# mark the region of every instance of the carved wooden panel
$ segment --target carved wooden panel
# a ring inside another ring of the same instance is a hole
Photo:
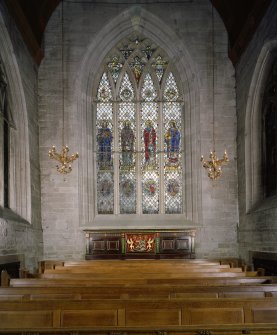
[[[86,231],[86,239],[87,243],[86,252],[86,259],[124,258],[194,258],[194,242],[195,230],[176,231],[173,230],[169,231],[117,231]]]
[[[92,251],[101,250],[105,250],[105,241],[103,240],[101,241],[92,241],[91,245],[91,249]]]
[[[173,239],[166,239],[162,240],[161,246],[162,250],[174,250],[175,248],[175,240]]]
[[[190,248],[190,239],[188,238],[184,239],[177,239],[176,243],[177,241],[177,250],[189,250]]]

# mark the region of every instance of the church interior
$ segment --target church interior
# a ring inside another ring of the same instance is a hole
[[[277,2],[273,0],[28,0],[0,0],[0,213],[0,334],[95,334],[126,335],[139,333],[165,335],[277,334],[277,97]]]

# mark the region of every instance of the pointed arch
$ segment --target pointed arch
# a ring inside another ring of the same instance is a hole
[[[12,150],[10,154],[10,201],[9,205],[10,209],[22,218],[30,222],[31,222],[31,197],[30,174],[29,143],[27,110],[25,98],[21,76],[11,41],[3,18],[0,12],[0,46],[1,44],[0,56],[4,65],[8,83],[9,103],[12,116],[16,129],[11,129],[10,134]]]
[[[263,199],[262,167],[262,121],[262,105],[263,95],[267,78],[277,54],[277,41],[270,41],[264,45],[258,57],[250,85],[246,109],[245,122],[245,164],[246,190],[246,212],[248,212],[259,204]]]
[[[97,35],[91,42],[82,60],[80,67],[79,75],[76,79],[77,109],[81,119],[81,143],[83,162],[79,166],[79,195],[80,223],[84,226],[91,226],[95,215],[95,208],[96,204],[93,196],[96,186],[88,183],[88,176],[94,175],[93,166],[94,155],[93,130],[95,126],[92,116],[95,111],[94,103],[92,97],[93,87],[97,74],[105,56],[111,50],[111,46],[115,45],[123,39],[135,31],[142,34],[150,39],[164,50],[173,61],[178,72],[183,89],[185,117],[185,154],[186,177],[184,180],[185,187],[186,211],[183,223],[189,225],[198,223],[202,221],[201,214],[201,202],[200,195],[201,191],[200,166],[197,158],[200,157],[200,144],[198,135],[200,127],[200,113],[199,109],[200,101],[199,80],[197,74],[198,72],[193,60],[189,53],[188,49],[178,37],[175,32],[156,16],[141,8],[133,7],[120,14],[108,23]]]

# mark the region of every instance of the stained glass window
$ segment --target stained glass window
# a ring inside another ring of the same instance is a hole
[[[182,175],[181,139],[181,128],[182,124],[181,119],[181,104],[176,100],[180,97],[175,79],[172,73],[169,73],[165,83],[163,94],[164,99],[163,108],[164,136],[164,153],[165,151],[164,162],[165,188],[164,194],[165,204],[165,214],[180,213],[182,212],[182,189],[181,185]]]
[[[183,214],[183,186],[182,182],[183,160],[182,140],[183,132],[181,96],[173,66],[165,52],[148,39],[139,36],[133,36],[120,42],[105,59],[104,69],[97,86],[96,95],[96,136],[95,140],[97,176],[97,214]]]
[[[125,73],[120,87],[119,94],[120,100],[118,112],[118,124],[119,134],[118,138],[120,155],[119,169],[120,169],[119,177],[120,189],[120,214],[136,214],[136,179],[135,166],[136,162],[135,151],[136,137],[135,133],[136,127],[136,117],[135,112],[134,93],[133,85],[132,84],[127,73]]]
[[[114,214],[114,182],[113,159],[113,117],[113,109],[111,87],[108,78],[107,73],[104,73],[100,81],[97,93],[97,97],[99,102],[97,105],[97,113],[96,117],[97,137],[97,190],[98,212],[100,214]]]

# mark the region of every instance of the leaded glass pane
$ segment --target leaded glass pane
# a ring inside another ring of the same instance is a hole
[[[135,56],[133,60],[130,64],[132,70],[136,81],[138,83],[141,77],[143,70],[145,66],[145,62],[144,61],[141,57],[137,56]]]
[[[136,176],[134,172],[121,172],[120,175],[120,213],[123,214],[135,214],[136,212]]]
[[[135,143],[135,129],[136,125],[135,114],[135,104],[127,101],[132,101],[134,98],[134,90],[128,75],[129,74],[125,73],[123,80],[121,84],[119,93],[121,100],[126,101],[119,104],[118,117],[118,123],[119,135],[118,139],[120,151],[121,152],[120,159],[120,170],[127,170],[134,169],[135,163],[135,157],[134,153]]]
[[[98,128],[97,139],[98,151],[97,149],[98,157],[98,168],[101,170],[111,170],[113,167],[113,159],[112,155],[113,147],[113,139],[112,128],[109,124],[107,120],[103,120],[105,121],[100,122]]]
[[[146,171],[143,173],[142,180],[142,208],[143,214],[155,214],[159,213],[159,176],[157,172],[155,171]]]
[[[151,77],[149,73],[147,73],[144,79],[144,83],[142,89],[142,93],[141,93],[143,100],[148,101],[154,101],[154,100],[157,96],[156,90],[154,86],[154,84]]]
[[[165,202],[165,214],[171,214],[182,213],[182,167],[181,136],[181,103],[172,101],[163,103],[163,115],[164,137],[164,150],[165,154],[164,159],[165,183],[165,192],[164,196]],[[177,85],[172,73],[170,73],[166,81],[164,92],[164,96],[166,100],[176,100],[179,96]],[[169,95],[168,92],[172,92]]]
[[[165,61],[160,55],[156,57],[155,61],[152,65],[155,70],[155,72],[158,78],[159,82],[161,82],[164,72],[168,63],[169,62]]]
[[[120,135],[118,139],[119,141],[119,146],[121,154],[120,157],[120,170],[129,170],[134,169],[135,165],[135,152],[134,154],[135,146],[135,125],[136,125],[134,117],[135,107],[133,103],[121,103],[119,111],[119,123],[118,121],[119,131]],[[125,114],[129,113],[130,117]]]
[[[182,197],[181,176],[181,171],[175,170],[177,171],[169,171],[165,173],[165,213],[168,214],[177,214],[182,213]]]
[[[98,214],[113,214],[114,210],[114,182],[113,173],[109,172],[98,172],[97,177],[97,204]]]
[[[96,121],[97,129],[96,141],[97,145],[97,161],[98,169],[103,170],[112,170],[113,166],[113,160],[112,156],[113,148],[113,107],[111,102],[107,102],[112,98],[111,92],[111,88],[106,73],[104,73],[102,77],[99,85],[97,94],[98,98],[101,102],[97,103],[97,113],[96,111],[97,119]]]
[[[134,91],[128,75],[129,74],[125,73],[123,80],[121,84],[120,91],[119,95],[121,100],[124,101],[132,101],[134,98]]]
[[[97,106],[97,123],[100,123],[101,121],[106,120],[112,122],[113,110],[112,106],[113,107],[112,103],[106,102],[108,103],[98,103]]]
[[[157,169],[158,160],[157,153],[157,144],[158,138],[157,134],[158,122],[158,103],[152,102],[156,96],[156,91],[152,80],[149,74],[147,74],[144,79],[144,81],[141,94],[143,99],[144,99],[148,102],[141,102],[141,119],[142,133],[141,144],[143,156],[142,159],[142,169]],[[151,92],[148,95],[147,92]]]
[[[134,33],[119,44],[106,58],[106,68],[108,72],[103,73],[97,91],[96,125],[97,177],[97,206],[99,214],[159,214],[162,209],[165,214],[182,213],[183,209],[182,190],[182,153],[181,146],[182,132],[180,95],[174,75],[171,71],[166,78],[164,78],[169,61],[165,53],[149,40]],[[165,80],[164,88],[161,93],[160,85]],[[142,203],[138,205],[137,196]],[[123,68],[126,73],[121,73]],[[158,102],[158,96],[162,100]],[[159,195],[162,189],[163,194]]]
[[[180,148],[181,144],[181,118],[180,120],[181,112],[181,108],[180,103],[164,103],[163,109],[164,131],[165,129],[164,138],[164,144],[165,158],[164,160],[165,164],[165,168],[168,169],[180,168],[181,160],[181,152]]]
[[[106,102],[112,99],[112,96],[111,87],[106,73],[103,73],[103,75],[100,81],[97,93],[97,99],[102,102]]]
[[[141,103],[141,113],[142,137],[141,139],[142,149],[142,208],[143,214],[154,214],[159,212],[159,179],[158,166],[159,162],[157,152],[158,135],[157,131],[158,127],[158,104],[153,101],[157,95],[152,79],[149,73],[147,73],[144,80],[141,93],[142,99],[146,101]]]
[[[167,77],[163,95],[164,99],[168,101],[175,101],[179,98],[179,94],[176,82],[174,77],[172,73],[169,73],[168,78]]]
[[[123,102],[119,104],[118,116],[119,120],[119,121],[128,120],[133,123],[135,122],[135,104],[131,102]]]
[[[143,50],[142,48],[142,52],[146,57],[148,61],[150,59],[152,55],[154,50],[152,49],[151,45],[147,45]]]
[[[126,60],[127,60],[134,50],[134,49],[128,47],[128,43],[127,45],[124,45],[120,50],[120,51],[124,57],[125,59]]]
[[[116,83],[119,76],[121,69],[123,66],[122,62],[121,62],[119,57],[116,55],[115,54],[112,58],[112,59],[107,65],[112,76]]]

